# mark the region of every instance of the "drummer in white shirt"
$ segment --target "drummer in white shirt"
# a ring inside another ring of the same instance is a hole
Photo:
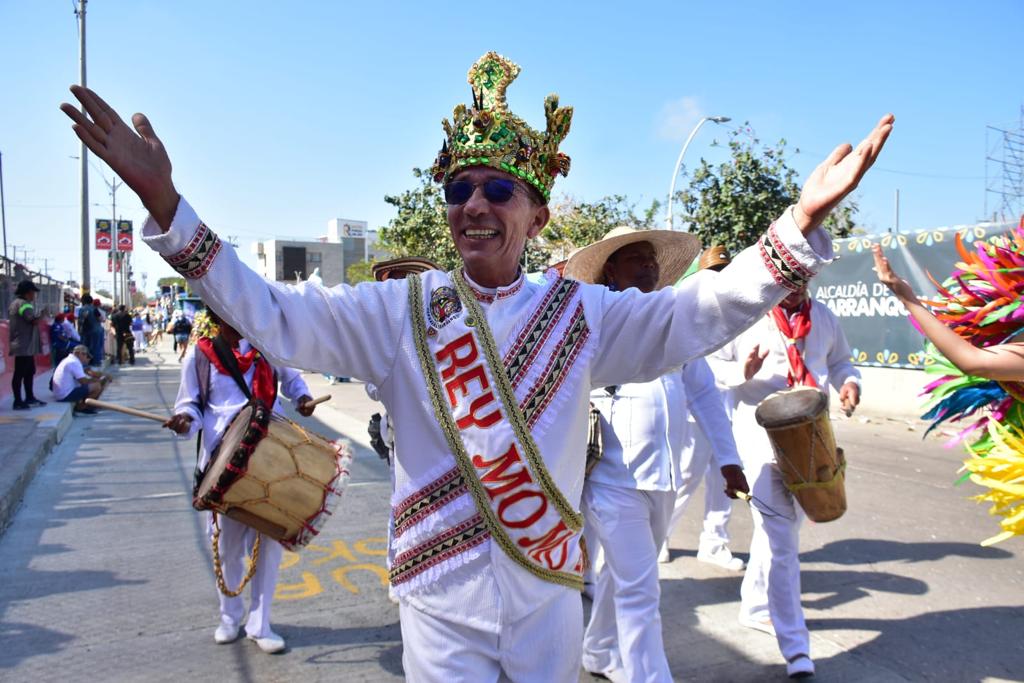
[[[669,681],[671,677],[663,643],[659,607],[660,596],[657,555],[665,536],[682,477],[681,462],[689,407],[715,442],[714,457],[730,494],[748,490],[732,438],[717,438],[730,433],[730,423],[710,369],[700,357],[654,381],[606,387],[591,393],[591,402],[601,413],[602,456],[590,473],[583,492],[584,516],[604,551],[604,563],[600,570],[583,646],[583,668],[618,681]],[[671,285],[682,276],[696,252],[680,232],[636,230],[623,226],[610,232],[604,239],[576,253],[566,265],[565,276],[585,282],[603,284],[616,291],[634,288],[646,293]]]
[[[766,432],[754,419],[757,406],[772,393],[794,386],[812,386],[827,391],[831,383],[849,413],[860,401],[860,372],[852,365],[850,349],[835,315],[825,306],[811,300],[806,285],[790,295],[747,331],[708,358],[717,379],[731,387],[734,400],[733,431],[746,472],[751,475],[753,502],[751,506],[754,528],[747,568],[741,588],[740,624],[775,635],[791,678],[814,675],[814,665],[810,657],[809,637],[800,600],[799,529],[803,514],[784,482]]]
[[[304,416],[312,415],[314,408],[306,405],[311,399],[308,388],[299,371],[291,368],[274,367],[233,328],[210,311],[197,315],[196,328],[200,337],[186,352],[181,371],[181,381],[175,405],[175,415],[163,425],[184,437],[191,437],[202,429],[196,474],[205,470],[233,419],[249,401],[230,374],[224,370],[211,349],[211,340],[219,334],[233,352],[244,380],[253,395],[281,412],[277,388],[266,383],[267,376],[280,381],[280,394],[294,401],[298,412]],[[267,653],[281,652],[285,647],[285,640],[270,628],[270,611],[283,551],[280,544],[264,535],[261,539],[255,573],[251,580],[251,605],[245,625],[246,636]],[[234,590],[242,580],[247,558],[250,554],[259,532],[222,514],[218,519],[220,527],[219,549],[225,585]],[[237,640],[245,616],[244,601],[241,596],[229,597],[219,590],[220,622],[214,634],[215,643],[224,644]],[[213,534],[212,512],[208,530]],[[209,315],[209,322],[201,320],[204,315]]]

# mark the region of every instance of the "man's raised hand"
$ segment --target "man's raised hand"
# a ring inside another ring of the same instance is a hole
[[[838,146],[825,161],[818,165],[804,184],[795,212],[797,223],[803,233],[807,234],[819,226],[840,201],[856,188],[867,170],[873,165],[892,130],[895,118],[891,113],[881,118],[869,135],[854,149],[848,142]]]
[[[71,91],[85,109],[84,114],[71,104],[62,103],[60,109],[74,121],[73,130],[88,148],[105,162],[139,197],[143,204],[164,230],[169,228],[177,207],[179,197],[171,179],[171,164],[165,149],[145,115],[137,113],[132,117],[133,131],[106,102],[90,89],[79,86],[71,86]]]

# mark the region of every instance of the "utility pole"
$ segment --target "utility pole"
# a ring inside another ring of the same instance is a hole
[[[119,273],[118,244],[119,237],[118,232],[118,224],[116,210],[116,191],[123,183],[119,182],[117,176],[115,175],[112,182],[104,179],[108,186],[112,198],[111,229],[113,238],[111,248],[111,255],[114,286],[112,294],[115,308],[118,306],[119,282],[118,275]]]
[[[83,141],[80,154],[81,166],[81,274],[80,291],[82,295],[90,292],[90,261],[91,255],[89,215],[88,170],[88,149]],[[79,29],[80,71],[80,85],[86,88],[86,5],[88,0],[79,0],[75,12],[78,19]],[[84,105],[81,110],[85,115]]]
[[[7,260],[7,236],[6,231],[5,204],[3,188],[2,157],[2,153],[0,153],[0,221],[2,221],[3,241],[4,270],[4,274],[9,276],[9,264]]]
[[[900,231],[900,209],[899,205],[900,201],[900,196],[899,189],[895,189],[894,218],[894,222],[895,232],[898,234]]]

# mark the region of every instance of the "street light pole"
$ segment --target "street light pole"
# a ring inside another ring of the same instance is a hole
[[[673,200],[675,192],[675,187],[677,178],[680,171],[683,159],[688,147],[701,127],[708,121],[720,124],[730,121],[731,117],[717,116],[703,117],[694,127],[687,138],[679,154],[672,177],[669,192],[667,199],[666,222],[666,230],[673,230]]]
[[[81,273],[80,291],[82,295],[90,292],[90,266],[91,250],[89,240],[89,234],[88,163],[88,149],[83,141],[80,154],[81,162],[81,222],[80,226],[81,236]],[[79,0],[75,12],[79,22],[80,74],[80,85],[86,88],[86,8],[87,0]],[[85,116],[84,104],[81,110]]]

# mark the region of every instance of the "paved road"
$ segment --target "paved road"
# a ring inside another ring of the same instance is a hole
[[[336,398],[310,421],[317,432],[354,437],[357,456],[353,479],[337,514],[311,549],[285,558],[274,608],[274,624],[290,645],[285,654],[267,657],[246,641],[219,647],[212,642],[217,612],[208,541],[187,497],[195,448],[148,423],[110,414],[78,419],[37,477],[0,546],[0,680],[225,681],[401,681],[401,646],[396,607],[388,601],[383,576],[388,474],[378,457],[360,444],[371,405],[358,383],[329,387]],[[976,543],[995,529],[985,510],[951,485],[959,458],[903,423],[852,419],[836,425],[849,457],[849,513],[837,523],[805,526],[802,535],[804,597],[820,679],[834,681],[924,680],[947,681],[1020,680],[1024,670],[1024,571],[1021,540],[986,549]],[[678,680],[747,681],[784,680],[784,669],[773,639],[735,624],[740,578],[695,561],[696,514],[689,514],[673,540],[673,562],[662,569],[664,630],[672,669]],[[145,356],[136,367],[124,369],[108,398],[157,412],[170,410],[176,389],[178,366],[169,353]],[[733,521],[734,549],[744,557],[750,528],[749,513],[738,507]],[[328,390],[320,376],[306,376],[316,393]]]

